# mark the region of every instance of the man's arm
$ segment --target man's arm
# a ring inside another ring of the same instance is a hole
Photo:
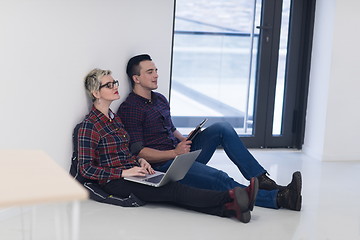
[[[150,148],[146,147],[144,147],[139,153],[138,155],[139,157],[147,159],[148,162],[151,163],[158,163],[166,161],[172,159],[176,157],[175,149],[163,151]]]
[[[177,130],[176,129],[173,133],[175,137],[181,141],[185,140],[186,138]]]
[[[175,149],[169,150],[158,150],[146,147],[145,147],[139,152],[138,156],[146,159],[150,163],[156,163],[163,162],[168,160],[173,159],[178,155],[179,155],[190,152],[191,142],[192,141],[186,141],[185,137],[184,140],[179,143],[176,147]]]

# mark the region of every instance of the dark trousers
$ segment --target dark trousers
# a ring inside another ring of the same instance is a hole
[[[179,206],[196,211],[218,216],[225,217],[225,216],[230,217],[231,215],[224,207],[225,203],[232,201],[227,191],[218,191],[199,189],[187,186],[176,182],[172,182],[160,187],[153,187],[120,179],[118,180],[113,180],[104,185],[104,190],[110,194],[120,197],[127,197],[132,193],[145,202],[162,203],[160,202],[168,203]]]

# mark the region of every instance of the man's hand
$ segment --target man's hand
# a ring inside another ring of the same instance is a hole
[[[191,145],[192,141],[188,141],[185,139],[183,140],[178,144],[174,150],[177,156],[178,155],[179,155],[190,152]]]

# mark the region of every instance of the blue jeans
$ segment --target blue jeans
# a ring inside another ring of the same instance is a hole
[[[238,168],[244,177],[249,180],[252,177],[258,176],[266,172],[266,171],[251,154],[244,145],[231,125],[226,122],[218,122],[208,127],[196,136],[192,143],[191,149],[192,151],[202,149],[201,153],[184,178],[180,182],[187,185],[199,188],[214,190],[225,191],[238,186],[245,187],[230,177],[224,172],[206,165],[213,155],[216,149],[219,145],[222,146],[225,152],[230,159]],[[279,208],[276,199],[278,190],[274,190],[270,191],[266,190],[259,190],[258,193],[255,204],[258,206],[277,209]],[[166,171],[170,165],[172,161],[169,161],[164,164],[155,168],[157,170],[162,171]]]

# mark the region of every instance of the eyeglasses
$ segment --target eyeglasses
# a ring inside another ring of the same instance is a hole
[[[116,80],[112,81],[114,82],[109,82],[100,86],[99,89],[99,90],[104,87],[111,89],[112,89],[116,86],[119,86],[119,82]]]

